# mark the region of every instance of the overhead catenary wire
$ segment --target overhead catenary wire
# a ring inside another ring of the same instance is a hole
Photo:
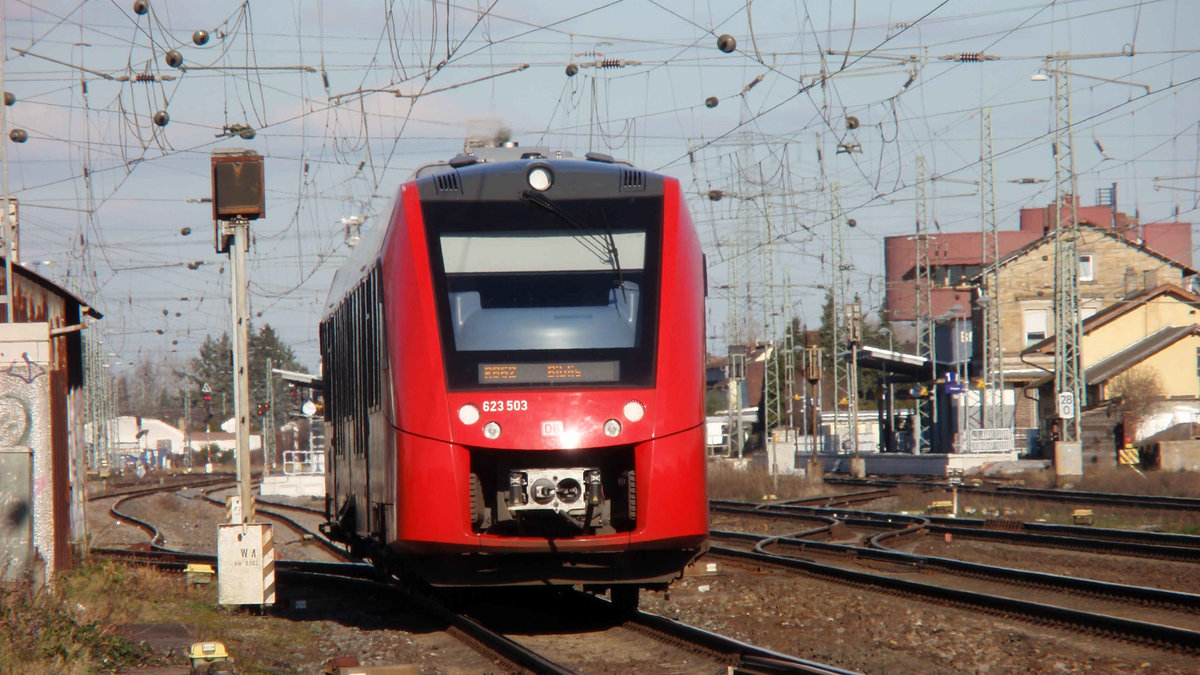
[[[390,70],[398,77],[423,77],[445,60],[437,71],[437,84],[425,87],[424,95],[450,96],[450,91],[437,92],[442,87],[478,77],[480,73],[462,75],[483,65],[485,73],[515,67],[510,56],[515,50],[502,51],[501,46],[528,45],[532,51],[566,43],[568,33],[587,44],[612,37],[603,31],[580,29],[581,24],[571,23],[579,16],[595,16],[623,4],[626,12],[632,3],[598,3],[555,14],[542,22],[507,16],[494,10],[502,5],[474,6],[442,2],[431,4],[388,3],[379,11],[386,16],[388,29],[376,22],[383,36],[377,61],[364,69],[363,49],[375,46],[370,38],[356,42],[342,39],[328,21],[318,21],[297,11],[294,27],[280,21],[264,27],[262,17],[247,16],[242,3],[209,24],[227,21],[225,28],[213,28],[214,39],[209,46],[194,51],[203,56],[198,60],[187,59],[187,65],[227,65],[227,70],[208,71],[197,68],[187,71],[183,83],[174,89],[176,98],[188,81],[212,83],[217,78],[231,86],[223,102],[233,119],[221,120],[217,127],[237,120],[239,108],[254,119],[256,105],[262,125],[256,125],[262,138],[271,146],[273,160],[295,177],[280,194],[272,193],[272,204],[280,204],[270,222],[263,226],[261,241],[276,240],[284,230],[301,247],[285,260],[293,269],[293,280],[320,278],[320,272],[309,278],[310,265],[300,266],[301,258],[323,254],[327,246],[339,246],[320,220],[336,201],[317,199],[323,190],[364,195],[379,210],[392,191],[383,187],[399,181],[403,171],[420,164],[420,140],[436,138],[443,143],[456,136],[452,127],[445,133],[428,134],[429,125],[446,123],[429,112],[438,109],[431,98],[421,98],[417,106],[361,104],[330,106],[319,72],[326,71],[345,86],[344,74],[359,71],[366,85],[389,83],[379,76]],[[759,17],[772,13],[762,2],[751,9],[747,6],[723,8],[712,24],[734,21],[754,25],[746,40],[747,51],[736,56],[741,66],[719,59],[707,42],[713,35],[691,25],[685,38],[666,29],[657,40],[638,35],[622,44],[641,51],[617,55],[647,65],[624,73],[609,72],[598,83],[600,96],[586,102],[597,112],[597,125],[580,124],[567,113],[580,103],[577,90],[568,85],[554,87],[559,103],[552,94],[543,115],[550,114],[545,123],[523,125],[517,132],[530,137],[529,126],[537,130],[532,134],[574,145],[599,129],[604,143],[617,147],[625,146],[634,155],[647,157],[660,168],[678,174],[692,186],[721,181],[721,176],[712,172],[715,158],[733,151],[741,141],[735,133],[717,137],[730,128],[705,111],[699,96],[689,101],[690,84],[671,76],[674,97],[652,102],[648,96],[638,97],[636,106],[622,105],[619,99],[625,82],[636,78],[639,89],[656,92],[656,73],[702,73],[707,81],[718,82],[714,73],[728,73],[747,64],[768,65],[764,82],[738,99],[749,110],[743,129],[753,129],[766,144],[784,144],[819,129],[835,135],[829,124],[838,122],[839,107],[867,120],[872,116],[887,123],[876,126],[866,122],[859,136],[868,155],[842,156],[838,161],[861,177],[848,180],[854,173],[844,175],[841,182],[850,184],[845,196],[848,205],[878,210],[913,187],[904,178],[903,158],[907,149],[930,138],[925,133],[913,134],[912,121],[922,118],[935,119],[936,141],[949,159],[939,158],[937,173],[953,177],[956,171],[969,170],[969,155],[953,156],[956,132],[972,114],[970,107],[960,106],[957,115],[943,111],[949,105],[927,110],[913,106],[913,99],[902,95],[898,103],[892,90],[867,101],[837,98],[850,90],[850,77],[859,78],[854,85],[879,91],[878,73],[887,73],[893,66],[878,67],[867,59],[853,64],[854,57],[841,56],[829,71],[846,62],[846,68],[826,80],[834,103],[831,115],[812,114],[814,91],[771,108],[794,92],[785,85],[798,75],[806,83],[821,76],[811,68],[800,68],[798,64],[811,65],[816,56],[810,40],[798,44],[793,30],[785,39],[781,27]],[[95,155],[85,175],[78,160],[73,171],[29,172],[20,178],[22,191],[28,193],[30,202],[62,207],[64,202],[40,200],[61,187],[89,184],[96,195],[94,207],[81,200],[78,211],[94,221],[86,238],[89,256],[96,252],[111,258],[121,255],[118,236],[110,246],[105,235],[125,226],[112,210],[125,204],[148,171],[177,173],[184,161],[201,162],[211,144],[178,141],[187,135],[179,133],[204,121],[182,112],[172,115],[172,125],[160,139],[169,145],[161,147],[141,116],[150,103],[146,99],[110,98],[110,85],[91,82],[92,75],[64,67],[59,72],[59,87],[74,91],[75,107],[60,107],[63,112],[85,116],[90,123],[77,127],[96,131],[87,144],[79,143],[79,135],[59,134],[51,125],[28,124],[42,142],[54,142]],[[1029,15],[1047,5],[1043,1],[993,8],[965,8],[949,5],[916,25],[945,26],[952,20],[968,21],[975,16],[985,17],[988,27],[959,32],[947,46],[980,52],[981,41],[995,40],[999,28],[1017,37],[1031,30],[1042,30],[1049,22],[1029,21]],[[859,19],[853,20],[849,4],[821,24],[822,42],[833,36],[837,47],[851,51],[850,32],[855,31],[854,42],[861,44],[865,36],[871,36],[873,45],[886,38],[892,40],[874,52],[878,55],[906,49],[913,43],[931,47],[936,43],[914,37],[915,32],[906,27],[890,30],[877,13],[863,21],[863,7],[858,7]],[[28,49],[52,47],[65,42],[61,28],[69,26],[83,31],[85,22],[90,35],[111,34],[114,39],[130,28],[128,12],[125,25],[113,19],[113,12],[102,13],[81,5],[57,13],[71,18],[65,22],[28,5],[30,14],[46,19],[28,30],[30,44],[13,43]],[[147,53],[157,54],[186,40],[192,29],[181,32],[169,23],[173,16],[151,12],[152,25],[142,22],[143,31],[135,35],[143,50],[126,59],[126,73],[141,68]],[[1080,121],[1076,128],[1083,129],[1115,119],[1131,119],[1129,113],[1157,110],[1164,100],[1181,91],[1195,91],[1187,84],[1160,99],[1147,100],[1116,109],[1091,121]],[[1001,132],[997,136],[999,153],[1008,148],[1008,156],[1023,156],[1043,146],[1044,139]],[[1124,3],[1098,8],[1109,11],[1096,17],[1120,16],[1114,12],[1127,11],[1131,27],[1137,11],[1143,41],[1154,3]],[[533,76],[533,71],[551,69],[561,72],[563,50],[548,50],[515,63],[530,63],[529,71],[517,77]],[[1193,55],[1185,49],[1160,56],[1166,67],[1184,73],[1177,81],[1184,83],[1194,65]],[[678,133],[663,133],[663,121],[680,119],[706,131],[681,143]],[[101,55],[99,48],[79,48],[75,53],[89,52],[87,62],[72,57],[59,60],[81,64],[98,72],[121,74],[93,55]],[[465,31],[486,8],[491,33],[484,39],[466,39]],[[252,66],[273,66],[287,62],[322,66],[316,73],[274,72],[264,68],[249,70]],[[942,67],[938,72],[916,80],[915,87],[936,86],[959,76]],[[855,236],[878,242],[887,234],[867,216]],[[999,116],[1006,106],[1016,110],[1044,102],[1035,98],[1025,102],[1015,101],[1007,100],[990,101]],[[809,235],[804,229],[787,224],[779,230],[803,248]],[[79,96],[78,85],[81,73],[95,87],[87,111]],[[1139,144],[1135,153],[1112,155],[1133,162],[1147,162],[1146,145]],[[728,103],[753,75],[718,93]],[[1136,68],[1149,69],[1158,77],[1148,51],[1137,55]],[[951,209],[941,222],[952,223],[969,217],[962,209]],[[1093,9],[1075,2],[1069,3],[1075,18],[1088,16]],[[51,75],[37,86],[49,92],[53,87],[55,63],[43,70]],[[294,45],[285,49],[265,36],[294,36]],[[912,19],[937,3],[926,3],[910,16],[900,16],[900,22],[913,25]],[[680,158],[668,167],[659,161],[666,149],[675,149],[673,156]],[[1016,208],[1012,198],[1002,198],[998,206],[1003,214]],[[305,152],[293,152],[289,143],[305,138]],[[809,171],[811,164],[806,158],[792,169],[797,172]],[[1060,27],[1068,19],[1057,13],[1051,20]],[[866,130],[877,134],[877,140],[869,140],[861,134]],[[371,157],[361,172],[356,169],[369,153]],[[1098,167],[1093,171],[1113,173],[1113,167]],[[1107,148],[1110,144],[1102,130],[1097,132]],[[331,51],[325,49],[330,38],[338,45]],[[79,39],[72,36],[71,42],[87,42],[82,32]],[[174,106],[168,90],[162,99]],[[876,106],[871,113],[863,114],[864,106]],[[808,226],[816,226],[815,219],[804,218]],[[437,32],[429,32],[436,15]],[[716,221],[712,227],[723,230],[726,226]],[[668,18],[658,6],[649,8]],[[121,125],[111,125],[108,119],[121,120]],[[452,51],[455,42],[461,45],[457,53]],[[707,25],[691,16],[693,24]],[[790,255],[802,254],[794,246]],[[645,56],[658,49],[654,59]],[[988,67],[971,64],[960,68]],[[753,120],[748,116],[767,111]],[[889,89],[898,87],[903,75]],[[1143,168],[1130,176],[1147,173]],[[779,124],[787,116],[788,126]],[[226,37],[214,37],[222,30]],[[284,58],[303,54],[305,58]]]

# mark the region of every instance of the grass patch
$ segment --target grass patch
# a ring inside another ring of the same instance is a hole
[[[194,631],[196,641],[223,641],[241,674],[294,672],[296,667],[288,665],[295,653],[310,653],[322,629],[323,621],[297,621],[248,610],[221,607],[217,602],[217,583],[194,588],[188,587],[182,573],[105,562],[82,566],[60,576],[55,591],[31,598],[14,591],[4,591],[0,598],[0,658],[0,673],[69,674],[126,672],[141,665],[188,665],[184,654],[170,660],[153,653],[144,643],[136,643],[116,634],[115,627],[120,624],[184,623]]]
[[[134,666],[160,662],[145,646],[112,633],[104,622],[88,619],[73,600],[70,592],[65,589],[31,595],[24,590],[8,588],[0,592],[0,644],[6,645],[0,652],[0,673],[95,673],[122,672]]]
[[[1193,497],[1200,495],[1200,472],[1182,471],[1151,471],[1141,474],[1128,467],[1097,467],[1085,469],[1079,489],[1089,491],[1130,494]]]
[[[803,476],[787,475],[770,475],[765,467],[753,465],[743,469],[735,468],[732,462],[709,462],[708,469],[708,482],[709,498],[714,499],[745,501],[760,501],[773,495],[779,500],[806,498],[837,493],[823,484],[811,484]]]

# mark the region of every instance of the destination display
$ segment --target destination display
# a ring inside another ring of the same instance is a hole
[[[500,364],[479,364],[479,380],[481,384],[505,383],[520,384],[542,384],[560,382],[615,382],[619,380],[619,361],[608,361]]]

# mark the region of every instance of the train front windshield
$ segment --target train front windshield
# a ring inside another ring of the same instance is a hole
[[[429,223],[435,276],[449,383],[451,387],[590,385],[652,385],[657,297],[658,219],[647,218],[647,209],[617,210],[610,206],[567,202],[561,207],[572,214],[568,221],[522,203],[497,205],[477,211],[488,215],[484,220]]]

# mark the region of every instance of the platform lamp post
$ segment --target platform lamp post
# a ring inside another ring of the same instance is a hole
[[[219,603],[224,605],[275,604],[274,552],[271,525],[254,523],[255,517],[251,489],[251,466],[249,453],[250,409],[248,359],[249,317],[245,271],[250,221],[265,216],[265,199],[263,158],[254,151],[238,149],[213,150],[211,161],[215,250],[219,253],[227,253],[230,258],[232,323],[233,327],[234,411],[236,422],[236,468],[240,500],[229,505],[230,524],[218,526]]]

